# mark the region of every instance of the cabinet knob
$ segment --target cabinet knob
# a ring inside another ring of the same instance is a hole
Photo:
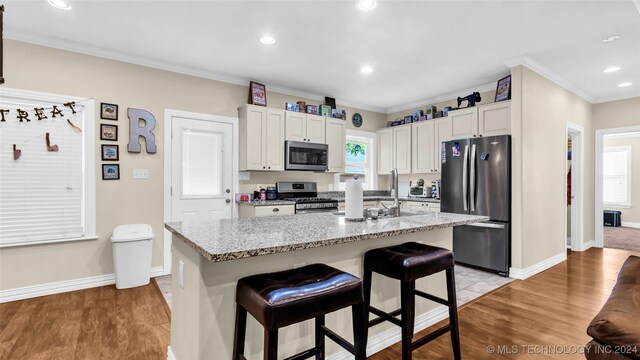
[[[271,167],[268,167],[268,169],[271,169]]]
[[[263,169],[267,168],[263,166]]]

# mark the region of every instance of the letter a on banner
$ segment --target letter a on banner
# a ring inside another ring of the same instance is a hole
[[[151,113],[145,110],[132,108],[128,108],[127,112],[130,122],[129,132],[130,138],[128,146],[128,152],[135,153],[141,153],[140,137],[144,137],[146,144],[146,153],[153,154],[157,152],[155,137],[152,131],[156,126],[156,119]],[[141,121],[146,122],[143,127],[139,126]]]

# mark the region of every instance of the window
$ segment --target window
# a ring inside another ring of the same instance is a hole
[[[95,184],[93,115],[94,111],[93,101],[53,95],[21,91],[3,88],[0,97],[0,108],[11,110],[5,115],[6,121],[0,123],[0,246],[11,246],[27,244],[56,242],[85,239],[95,239]],[[28,110],[30,121],[19,122],[16,116],[17,109]],[[50,111],[55,104],[62,111],[65,117],[52,118]],[[47,119],[37,120],[33,108],[43,108]],[[76,115],[62,105],[69,101],[76,101]],[[81,130],[74,129],[67,121],[68,120]],[[49,133],[50,147],[45,142]]]
[[[631,207],[631,146],[621,146],[619,147],[608,147],[604,148],[603,161],[603,201],[605,205],[624,207]]]
[[[338,189],[345,190],[345,181],[352,178],[356,175],[363,180],[363,188],[366,190],[372,190],[377,188],[377,171],[375,165],[375,144],[376,134],[367,132],[351,130],[347,130],[345,152],[346,162],[345,173],[337,175]]]

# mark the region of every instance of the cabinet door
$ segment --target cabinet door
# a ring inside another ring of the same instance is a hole
[[[434,125],[435,138],[434,147],[434,173],[440,173],[441,169],[441,157],[442,143],[448,141],[452,139],[452,133],[451,122],[449,118],[442,118],[435,120]]]
[[[385,128],[387,129],[378,130],[377,134],[378,136],[378,175],[389,175],[393,165],[393,128]]]
[[[478,121],[479,127],[479,135],[484,136],[506,135],[510,134],[511,121],[510,102],[501,102],[479,107]]]
[[[266,116],[266,135],[265,144],[266,162],[267,170],[276,171],[284,171],[284,150],[285,128],[285,115],[283,110],[272,109],[268,109]]]
[[[247,106],[246,113],[246,137],[246,170],[262,170],[266,169],[265,145],[266,137],[265,131],[266,117],[266,108],[254,106]]]
[[[277,206],[254,206],[254,215],[257,217],[277,216],[284,215],[291,215],[295,214],[295,205],[279,205]]]
[[[325,117],[314,115],[307,115],[306,124],[306,141],[314,143],[324,144],[326,139],[325,136]]]
[[[478,136],[478,107],[471,107],[473,108],[468,108],[449,112],[448,118],[450,118],[452,130],[452,139],[469,138]]]
[[[306,141],[306,114],[297,112],[285,111],[285,139],[293,141]]]
[[[326,143],[328,146],[328,172],[336,172],[340,173],[344,172],[345,168],[346,125],[346,121],[337,119],[326,119]]]
[[[412,174],[418,174],[430,173],[434,172],[434,160],[435,158],[433,154],[434,148],[434,121],[430,120],[412,124],[411,137],[412,136],[411,146],[412,150],[411,154],[412,164]]]
[[[394,162],[399,174],[411,174],[411,125],[408,125],[393,127],[394,156]]]

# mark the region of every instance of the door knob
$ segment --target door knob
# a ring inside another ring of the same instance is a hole
[[[226,203],[230,203],[231,201],[231,200],[227,198],[225,201]]]

